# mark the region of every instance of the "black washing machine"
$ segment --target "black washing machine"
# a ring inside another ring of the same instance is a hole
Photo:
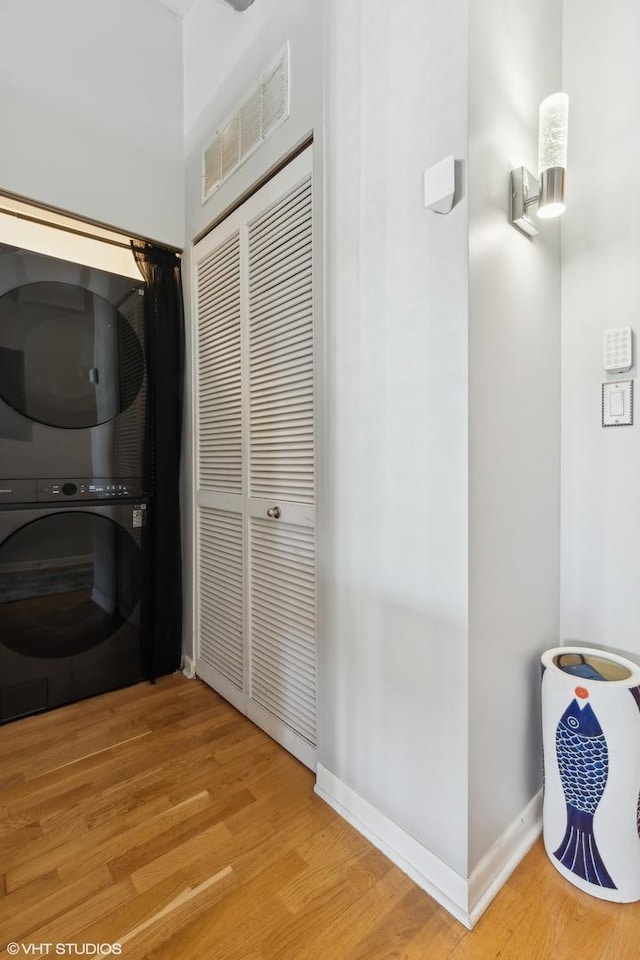
[[[141,637],[141,609],[145,608],[147,516],[149,512],[147,402],[147,374],[143,282],[0,244],[0,723],[139,681],[145,675],[145,659]]]
[[[62,477],[130,479],[144,477],[147,405],[146,348],[143,299],[144,283],[93,268],[0,245],[0,479],[57,478]]]
[[[15,484],[12,491],[15,502],[0,509],[0,723],[128,685],[144,679],[145,665],[140,625],[149,505],[135,482],[110,478],[64,478]],[[19,502],[28,493],[34,502]]]

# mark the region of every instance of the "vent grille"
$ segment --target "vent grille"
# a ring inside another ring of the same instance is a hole
[[[203,204],[213,194],[289,115],[289,43],[264,72],[255,87],[243,100],[241,104],[216,132],[214,138],[203,151],[202,158],[203,179],[202,196]]]

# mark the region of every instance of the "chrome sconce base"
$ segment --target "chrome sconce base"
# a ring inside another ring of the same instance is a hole
[[[530,239],[538,235],[539,231],[531,217],[531,207],[537,204],[539,196],[539,181],[531,172],[524,167],[519,167],[511,171],[511,194],[510,221],[513,226]]]
[[[531,216],[533,208],[537,206],[537,216],[541,219],[551,219],[560,215],[565,209],[564,197],[565,189],[565,169],[561,167],[548,168],[542,172],[539,181],[527,168],[521,167],[511,171],[511,196],[510,221],[515,228],[531,239],[540,233]]]

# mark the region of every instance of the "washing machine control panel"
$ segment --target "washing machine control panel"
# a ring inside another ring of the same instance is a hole
[[[63,478],[41,480],[37,481],[37,501],[98,500],[114,499],[128,497],[139,497],[143,492],[143,485],[140,478],[115,479],[111,478]]]
[[[33,479],[0,479],[0,505],[4,503],[31,503],[37,501],[37,481]]]

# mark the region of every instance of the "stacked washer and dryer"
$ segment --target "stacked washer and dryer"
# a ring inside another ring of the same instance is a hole
[[[145,673],[140,611],[144,604],[147,520],[149,515],[148,463],[147,372],[142,283],[95,269],[0,245],[0,723],[140,681]]]

